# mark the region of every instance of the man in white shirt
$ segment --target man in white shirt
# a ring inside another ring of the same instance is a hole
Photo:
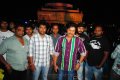
[[[26,33],[24,37],[25,38],[29,41],[30,39],[33,35],[33,27],[31,25],[27,25],[25,28],[25,33]]]
[[[42,71],[41,78],[42,76],[42,80],[47,80],[47,76],[49,68],[50,62],[50,54],[53,55],[54,51],[54,47],[53,42],[51,36],[50,36],[46,34],[45,35],[47,28],[46,24],[41,22],[42,23],[39,23],[38,29],[38,33],[37,33],[31,37],[29,47],[28,63],[30,68],[33,72],[33,80],[38,80],[40,74]]]
[[[15,34],[7,29],[8,25],[7,21],[2,20],[0,23],[0,45],[2,41],[7,38],[11,36],[14,36],[12,35]]]
[[[0,23],[0,45],[4,39],[5,41],[5,39],[10,37],[14,35],[14,33],[8,30],[8,24],[6,20],[2,20]],[[6,69],[4,65],[1,63],[0,64],[0,69],[1,67],[4,71],[4,79],[2,80],[9,80],[8,74],[6,73]],[[6,59],[6,54],[3,55],[4,59]]]

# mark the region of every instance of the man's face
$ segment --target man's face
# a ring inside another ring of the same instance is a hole
[[[77,29],[79,34],[84,32],[85,30],[85,28],[83,27],[78,27]]]
[[[15,36],[22,37],[23,37],[24,33],[24,27],[20,26],[16,29],[15,34],[17,35]]]
[[[59,30],[57,25],[54,25],[52,30],[54,34],[57,34]]]
[[[71,27],[67,29],[67,36],[73,37],[75,33],[75,27]]]
[[[2,21],[0,27],[1,25],[1,29],[7,29],[8,25],[9,24],[5,21]]]
[[[38,32],[42,35],[44,35],[45,34],[47,29],[46,30],[46,25],[40,25],[38,29]]]
[[[102,36],[103,32],[102,28],[99,26],[97,26],[94,31],[95,36],[100,37],[98,36]]]
[[[31,27],[27,27],[25,31],[27,35],[32,35],[33,31]]]
[[[10,28],[14,28],[15,27],[15,23],[14,22],[10,22],[10,25],[9,23]]]

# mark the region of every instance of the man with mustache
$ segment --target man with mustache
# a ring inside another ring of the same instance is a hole
[[[66,75],[67,73],[68,79],[69,80],[73,80],[74,72],[74,70],[78,70],[80,66],[80,63],[82,63],[86,55],[86,50],[84,45],[82,41],[79,37],[75,36],[76,24],[72,23],[69,23],[65,26],[67,27],[67,31],[66,35],[61,36],[58,40],[57,44],[56,45],[55,51],[56,51],[54,59],[54,69],[57,73],[58,70],[58,80],[63,80],[64,75]],[[58,64],[56,64],[58,56],[61,57],[60,62],[60,64],[58,68]],[[77,56],[77,52],[79,51],[81,56],[78,61],[78,63],[76,58]]]

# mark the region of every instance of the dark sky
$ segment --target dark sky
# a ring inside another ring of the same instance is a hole
[[[90,23],[102,23],[109,24],[109,23],[111,24],[116,23],[114,24],[119,24],[119,20],[120,16],[119,7],[120,7],[118,3],[113,0],[114,1],[98,0],[18,0],[14,1],[10,0],[4,0],[0,2],[0,17],[7,17],[7,18],[12,20],[13,19],[17,20],[18,19],[37,19],[37,14],[36,16],[37,9],[41,7],[43,5],[48,2],[59,2],[70,3],[74,5],[74,9],[75,8],[79,7],[78,8],[83,11],[84,15],[84,21]]]

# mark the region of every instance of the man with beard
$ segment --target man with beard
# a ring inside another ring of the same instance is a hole
[[[88,45],[88,41],[89,41],[89,36],[86,34],[86,27],[85,24],[82,23],[80,23],[77,25],[77,33],[76,34],[77,36],[80,37],[80,39],[82,40],[86,48],[86,51],[88,48],[87,48],[88,47],[87,45]],[[84,59],[83,63],[80,64],[80,68],[78,69],[78,71],[77,71],[78,80],[84,80],[85,74],[84,73],[85,72],[85,64],[86,63]],[[78,54],[77,58],[79,60],[79,57],[80,55]],[[78,53],[80,53],[78,52]]]

